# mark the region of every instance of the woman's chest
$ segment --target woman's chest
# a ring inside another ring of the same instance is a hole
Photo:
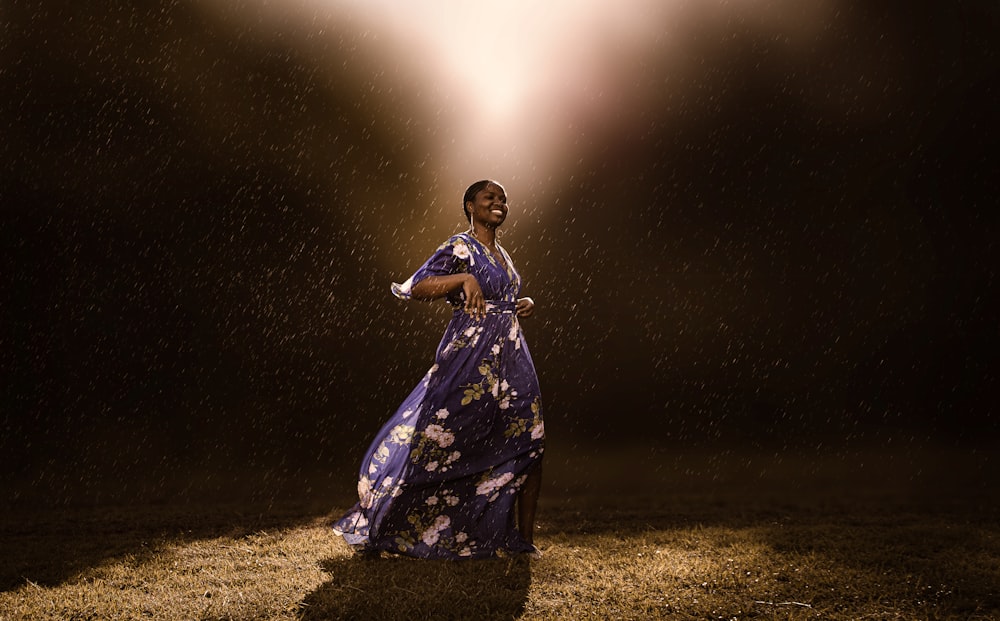
[[[500,299],[506,296],[515,295],[519,287],[519,279],[516,272],[509,263],[505,264],[496,259],[491,259],[480,256],[474,265],[472,271],[483,290],[485,296],[489,299]]]

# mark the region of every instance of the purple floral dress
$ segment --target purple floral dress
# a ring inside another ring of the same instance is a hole
[[[506,267],[472,236],[464,233],[452,236],[403,284],[392,284],[394,295],[409,300],[413,285],[429,276],[469,272],[476,277],[487,301],[487,317],[477,322],[464,313],[461,289],[447,296],[455,311],[436,352],[435,363],[376,436],[362,462],[358,486],[359,502],[333,526],[355,550],[394,552],[422,558],[454,559],[492,557],[498,551],[527,552],[533,549],[518,533],[514,516],[515,500],[528,472],[542,457],[545,436],[537,376],[514,309],[521,282],[508,254],[501,248]]]

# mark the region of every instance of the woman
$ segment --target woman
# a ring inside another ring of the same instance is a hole
[[[383,550],[423,558],[481,558],[503,553],[541,554],[533,544],[534,517],[540,485],[544,435],[539,388],[534,366],[520,328],[519,318],[533,315],[534,301],[518,297],[521,281],[507,252],[497,242],[496,232],[508,216],[506,190],[496,181],[482,180],[467,188],[462,206],[470,229],[449,238],[406,283],[391,286],[397,298],[429,300],[444,297],[456,308],[438,349],[434,365],[379,432],[362,462],[358,488],[360,501],[333,527],[357,552],[375,554]]]

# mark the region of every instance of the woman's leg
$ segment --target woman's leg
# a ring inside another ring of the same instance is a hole
[[[536,509],[541,486],[542,464],[540,460],[529,472],[518,496],[518,530],[522,536],[529,544],[533,544],[533,535]]]

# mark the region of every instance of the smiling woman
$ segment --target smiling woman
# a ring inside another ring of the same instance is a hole
[[[391,288],[399,299],[447,299],[455,309],[431,368],[376,436],[362,462],[358,487],[359,501],[333,528],[359,553],[393,552],[421,558],[481,558],[503,553],[541,554],[532,542],[544,444],[544,428],[538,379],[518,320],[534,313],[532,298],[517,298],[522,282],[508,253],[496,241],[496,231],[508,215],[506,190],[496,181],[484,180],[470,185],[463,198],[463,210],[471,229],[447,239],[410,279]]]

